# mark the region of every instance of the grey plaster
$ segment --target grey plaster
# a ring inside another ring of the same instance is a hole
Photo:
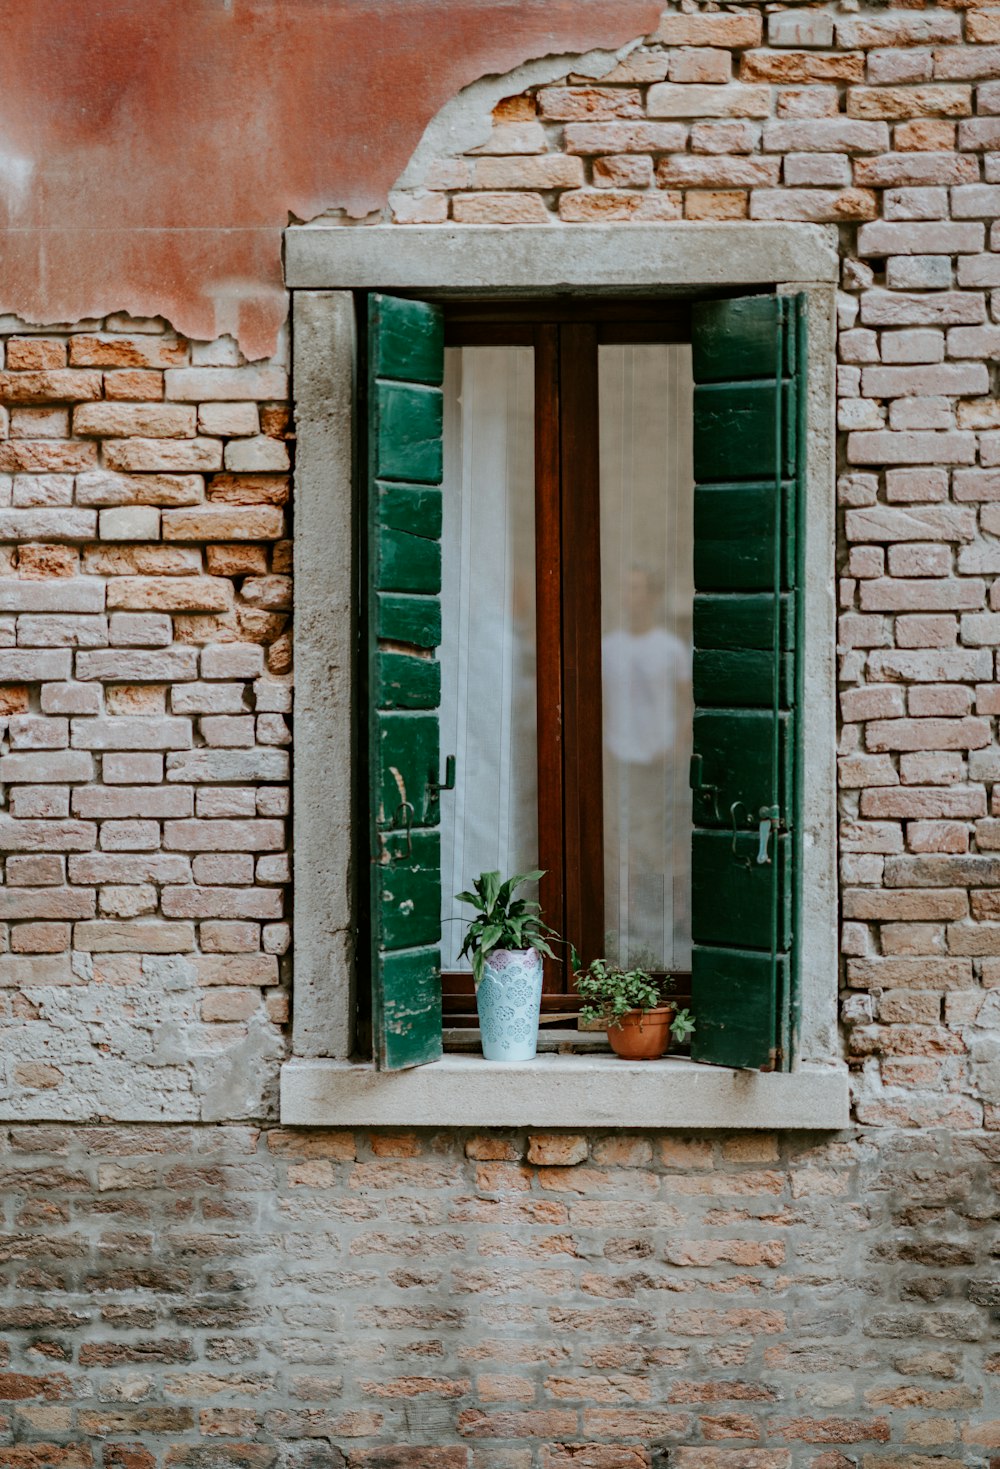
[[[352,685],[356,604],[353,575],[353,421],[355,390],[356,327],[352,296],[346,292],[298,292],[293,298],[293,374],[297,439],[295,480],[294,609],[296,633],[296,733],[294,778],[294,996],[293,1045],[297,1054],[348,1057],[353,1039],[354,989],[351,883],[352,827]]]
[[[364,1126],[498,1126],[692,1128],[837,1130],[849,1123],[847,1073],[841,1068],[804,1067],[793,1073],[762,1073],[699,1065],[686,1061],[626,1062],[611,1056],[569,1056],[549,1054],[527,1063],[495,1063],[476,1056],[447,1055],[440,1061],[401,1072],[378,1072],[366,1065],[317,1060],[289,1062],[281,1071],[281,1120],[285,1125]]]
[[[387,288],[500,295],[512,291],[562,292],[623,290],[657,292],[713,286],[836,281],[838,266],[836,230],[832,227],[799,223],[746,222],[579,225],[365,227],[351,229],[320,223],[290,227],[285,233],[285,280],[292,289]]]

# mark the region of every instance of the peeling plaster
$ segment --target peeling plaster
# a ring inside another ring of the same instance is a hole
[[[585,55],[548,56],[527,62],[508,73],[481,77],[448,101],[429,123],[403,173],[395,182],[393,190],[417,188],[423,184],[428,166],[439,159],[461,155],[488,141],[492,128],[492,110],[503,97],[519,95],[529,88],[563,80],[570,73],[599,79],[627,54],[641,44],[641,39],[635,39],[615,52],[592,51]]]
[[[614,51],[654,28],[662,5],[655,0],[338,0],[92,0],[23,0],[0,14],[0,239],[0,309],[35,324],[98,317],[123,310],[140,317],[163,315],[186,335],[207,341],[229,331],[251,359],[272,355],[287,306],[281,271],[281,232],[290,215],[306,221],[335,208],[358,220],[381,210],[430,120],[476,79],[504,77],[533,58],[549,58],[528,81],[564,73],[569,55]]]
[[[74,977],[84,982],[33,986],[27,992],[38,1017],[0,1030],[0,1092],[5,1120],[56,1120],[84,1122],[106,1117],[111,1109],[117,1120],[138,1122],[213,1120],[276,1116],[278,1066],[283,1054],[281,1037],[262,1016],[253,1016],[246,1027],[203,1024],[198,1016],[202,993],[193,964],[183,956],[143,956],[140,983],[95,983],[90,956],[76,956],[86,960]],[[19,1067],[52,1067],[52,1075],[40,1086],[19,1079]]]

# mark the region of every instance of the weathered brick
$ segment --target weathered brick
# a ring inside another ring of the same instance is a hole
[[[868,542],[947,541],[971,541],[976,533],[976,512],[957,507],[935,506],[901,509],[878,506],[846,511],[846,533],[849,540]]]
[[[201,886],[178,884],[165,889],[161,896],[161,909],[166,918],[249,918],[258,919],[279,918],[282,913],[282,895],[279,890],[260,887]]]
[[[284,828],[282,822],[265,820],[233,821],[221,820],[211,821],[188,820],[165,822],[163,842],[165,848],[192,851],[256,851],[281,849],[284,842]]]
[[[898,222],[877,221],[863,226],[859,232],[858,251],[861,256],[903,255],[947,255],[980,252],[984,246],[984,227],[980,224],[937,222]]]
[[[566,191],[559,196],[558,210],[560,219],[568,223],[580,223],[622,220],[650,221],[680,219],[682,212],[682,196],[675,192],[646,193],[598,189],[594,191]]]
[[[844,154],[789,153],[785,155],[783,166],[784,180],[789,187],[802,186],[833,186],[846,189],[852,182],[852,168],[850,159]],[[845,334],[840,337],[840,348],[842,360],[851,361],[863,361],[877,360],[877,345],[873,342],[866,342],[863,356],[853,355],[862,348],[859,333],[850,344],[845,339],[849,334]],[[865,333],[866,338],[875,335]]]
[[[79,504],[90,506],[159,505],[171,506],[196,504],[204,499],[204,481],[200,475],[141,474],[133,475],[115,473],[105,470],[91,470],[78,475],[75,482],[76,497]]]
[[[0,400],[10,404],[40,404],[54,402],[73,403],[99,399],[101,395],[102,383],[101,373],[54,368],[49,370],[0,372]]]
[[[764,119],[770,111],[770,95],[767,87],[731,83],[724,86],[713,85],[679,84],[666,82],[651,86],[647,95],[647,110],[651,118],[747,117]]]
[[[247,507],[235,509],[207,505],[199,508],[169,509],[162,511],[162,534],[165,541],[231,541],[276,539],[284,533],[284,516],[280,509],[268,506]]]
[[[622,188],[641,188],[650,186],[653,182],[652,160],[648,156],[622,154],[595,159],[593,167],[593,181],[596,187]]]
[[[123,576],[110,583],[107,589],[108,608],[141,611],[184,612],[193,611],[220,612],[227,610],[234,600],[232,584],[228,580],[210,577],[172,576],[166,577]]]
[[[517,189],[524,190],[543,190],[581,187],[585,182],[582,162],[579,158],[560,154],[547,154],[542,156],[491,157],[480,158],[475,164],[473,174],[473,187],[489,190]]]
[[[586,1161],[588,1154],[586,1139],[578,1135],[564,1134],[529,1134],[527,1158],[530,1163],[548,1166],[570,1166]]]
[[[566,150],[572,154],[590,154],[672,152],[684,149],[689,131],[681,124],[639,121],[614,121],[594,123],[568,123],[564,131]]]
[[[72,804],[74,814],[86,819],[187,817],[191,813],[193,802],[191,791],[182,787],[159,786],[113,787],[89,786],[73,791]]]
[[[808,152],[825,151],[837,153],[865,152],[880,153],[889,148],[889,133],[886,124],[842,119],[818,119],[806,121],[776,120],[766,124],[763,131],[763,147],[770,152]]]
[[[23,439],[0,442],[0,473],[74,473],[94,468],[97,463],[97,445],[84,442],[65,442],[43,438],[34,440]]]
[[[918,750],[979,749],[990,743],[989,721],[975,717],[961,719],[898,719],[886,721],[873,721],[866,726],[865,737],[868,748],[875,752],[897,750]]]
[[[693,83],[724,84],[732,80],[732,59],[729,52],[714,48],[699,48],[691,47],[671,52],[669,64],[669,80],[675,83]]]
[[[867,580],[860,583],[860,604],[864,611],[919,611],[974,610],[983,606],[985,598],[985,584],[977,578],[904,579],[897,576]],[[967,643],[972,638],[964,638]]]
[[[160,403],[148,404],[125,402],[83,404],[73,411],[73,432],[78,436],[172,438],[192,438],[196,432],[196,409],[185,405]]]
[[[75,924],[74,930],[74,945],[87,952],[131,952],[143,954],[163,954],[187,952],[195,948],[194,926],[186,922],[168,922],[144,920],[121,922],[110,920],[94,920]]]
[[[976,441],[974,434],[959,432],[931,433],[914,431],[902,432],[870,431],[849,434],[847,453],[850,462],[860,464],[973,464],[976,456]],[[889,371],[905,371],[905,369],[885,369]]]
[[[873,651],[868,662],[869,675],[874,679],[886,679],[898,683],[937,683],[945,679],[976,679],[987,676],[990,665],[990,653],[978,650],[949,648],[943,652],[921,650],[905,651]]]
[[[813,189],[782,189],[776,190],[758,189],[752,194],[750,212],[752,218],[758,219],[830,222],[870,219],[877,213],[877,200],[869,190],[853,188],[836,191]]]
[[[864,76],[864,61],[862,55],[847,53],[820,53],[805,51],[749,51],[742,56],[739,73],[741,81],[777,84],[790,84],[803,83],[815,86],[824,82],[859,82]]]
[[[177,366],[185,362],[187,357],[187,343],[164,333],[157,332],[143,335],[97,334],[75,334],[69,338],[69,362],[71,366],[111,368],[164,368]]]
[[[289,758],[285,751],[274,749],[259,749],[252,752],[212,750],[194,750],[181,754],[167,755],[167,781],[228,782],[284,781],[288,778]]]
[[[734,13],[688,14],[670,13],[663,15],[651,39],[656,42],[673,46],[714,46],[738,49],[758,45],[762,37],[762,21],[759,13],[753,11],[742,14]]]
[[[88,750],[135,750],[184,749],[190,747],[192,740],[191,721],[185,718],[143,718],[126,716],[118,718],[73,719],[70,739],[75,747]]]
[[[35,784],[89,781],[94,777],[94,759],[83,751],[61,750],[39,750],[28,753],[14,753],[0,756],[0,779],[10,784],[15,782]]]
[[[887,154],[874,157],[859,157],[855,163],[855,183],[867,187],[890,189],[969,184],[978,182],[979,170],[975,159],[950,152],[926,152],[912,151]]]
[[[0,509],[0,538],[7,541],[39,541],[53,542],[95,539],[97,529],[97,516],[92,510],[60,508]]]
[[[156,508],[148,506],[124,506],[100,511],[99,516],[98,535],[102,541],[156,541],[160,536],[160,514]]]
[[[129,473],[139,472],[210,471],[222,468],[222,449],[219,440],[204,438],[194,438],[179,440],[136,437],[109,441],[104,448],[105,461],[109,469]]]
[[[985,815],[985,792],[979,787],[964,788],[953,786],[925,788],[909,787],[875,788],[863,791],[861,798],[861,814],[866,817],[912,819],[930,819],[951,818],[974,819]]]
[[[968,116],[972,110],[971,90],[968,86],[853,87],[847,94],[847,112],[849,116],[859,118],[879,118],[904,121],[915,117],[938,116],[951,118]]]
[[[282,368],[271,366],[243,366],[239,367],[197,367],[168,369],[165,374],[165,395],[168,400],[198,403],[213,401],[238,401],[243,400],[284,401],[287,397],[287,375]]]
[[[665,188],[746,188],[776,184],[780,176],[780,163],[776,160],[715,155],[700,157],[685,155],[675,155],[661,160],[656,167],[657,184]]]
[[[836,18],[836,36],[838,45],[866,49],[871,47],[923,45],[942,42],[950,43],[961,39],[961,22],[959,16],[946,11],[936,14],[925,14],[897,11],[890,14],[869,14],[861,16],[841,16]]]

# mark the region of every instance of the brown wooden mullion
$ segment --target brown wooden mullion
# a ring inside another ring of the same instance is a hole
[[[563,749],[564,835],[566,857],[564,936],[577,946],[584,963],[604,954],[603,724],[602,705],[598,356],[595,324],[575,322],[560,324],[560,424],[562,509]]]
[[[539,866],[546,872],[539,887],[544,918],[561,933],[566,934],[564,821],[563,680],[561,469],[559,332],[554,324],[541,324],[535,327],[535,520],[537,672],[538,832]],[[543,988],[548,993],[565,989],[562,957],[545,960]]]

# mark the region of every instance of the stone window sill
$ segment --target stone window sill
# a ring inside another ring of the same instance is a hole
[[[488,1062],[480,1055],[446,1053],[440,1061],[405,1071],[380,1073],[370,1063],[294,1058],[281,1068],[281,1121],[284,1125],[338,1127],[365,1126],[538,1126],[561,1128],[837,1130],[849,1126],[848,1072],[841,1066],[803,1066],[791,1073],[762,1073],[701,1065],[679,1057],[650,1062],[626,1062],[607,1053],[592,1054],[544,1052],[525,1064]]]

